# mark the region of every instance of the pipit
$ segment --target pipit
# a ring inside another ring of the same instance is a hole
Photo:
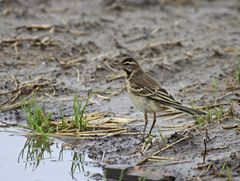
[[[144,117],[145,123],[143,133],[143,142],[145,138],[145,133],[148,122],[148,113],[153,113],[153,122],[149,131],[150,136],[156,121],[156,113],[171,108],[193,115],[202,115],[206,114],[205,112],[190,108],[183,105],[175,100],[172,95],[171,95],[153,78],[144,71],[139,64],[134,58],[128,57],[124,57],[120,64],[122,68],[126,73],[126,83],[128,94],[132,102],[135,106],[139,110],[144,113]]]

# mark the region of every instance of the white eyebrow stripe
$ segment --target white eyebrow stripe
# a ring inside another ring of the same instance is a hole
[[[130,62],[125,62],[122,64],[128,64],[126,63],[131,64],[135,64],[137,63],[133,62],[128,61]]]

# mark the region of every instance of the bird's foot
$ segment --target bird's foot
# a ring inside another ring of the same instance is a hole
[[[154,137],[150,136],[147,136],[142,144],[141,153],[144,154],[148,149],[152,147],[153,143],[153,139],[152,138]]]

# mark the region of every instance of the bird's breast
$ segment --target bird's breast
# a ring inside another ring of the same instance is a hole
[[[132,92],[131,85],[129,81],[127,79],[126,84],[129,97],[136,108],[142,112],[159,112],[165,109],[166,109],[166,107],[162,107],[159,103],[148,98],[149,97],[139,96],[137,95]]]

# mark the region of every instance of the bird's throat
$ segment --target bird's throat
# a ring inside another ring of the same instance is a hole
[[[127,78],[129,78],[131,76],[132,72],[133,71],[131,71],[124,69],[126,73]]]

